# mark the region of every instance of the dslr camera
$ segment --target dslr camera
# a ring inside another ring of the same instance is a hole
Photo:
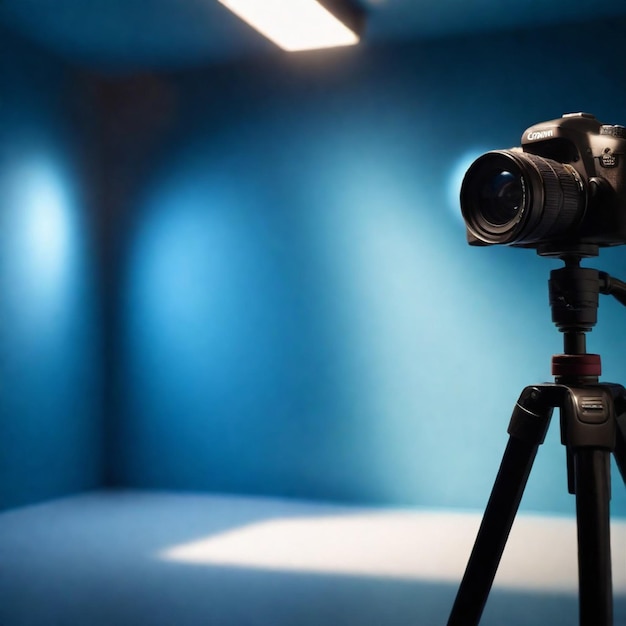
[[[604,125],[589,113],[572,113],[558,119],[537,124],[524,131],[520,147],[489,152],[479,157],[468,169],[461,186],[461,209],[466,224],[468,244],[479,246],[501,244],[534,249],[541,255],[560,256],[570,253],[592,256],[598,253],[598,247],[626,244],[626,126]]]

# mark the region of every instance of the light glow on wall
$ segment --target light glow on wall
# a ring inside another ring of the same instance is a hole
[[[447,198],[449,207],[453,215],[460,221],[464,223],[460,207],[460,192],[463,179],[470,165],[480,156],[489,150],[473,149],[463,154],[453,166],[449,177],[448,194]]]
[[[52,301],[62,300],[68,272],[71,270],[73,248],[76,237],[74,231],[75,201],[68,175],[64,172],[62,160],[41,150],[33,150],[16,159],[14,165],[3,169],[1,185],[5,192],[2,204],[2,218],[7,227],[5,232],[11,232],[11,240],[6,242],[9,278],[15,287],[33,300],[33,309],[40,309]]]

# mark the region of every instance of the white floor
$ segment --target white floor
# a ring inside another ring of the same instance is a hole
[[[0,514],[0,626],[124,626],[267,625],[426,625],[444,624],[478,528],[481,514],[422,510],[388,510],[335,506],[281,500],[147,492],[98,492]],[[481,625],[511,626],[577,624],[576,528],[574,519],[518,515]],[[615,521],[612,526],[616,626],[626,626],[626,520]]]

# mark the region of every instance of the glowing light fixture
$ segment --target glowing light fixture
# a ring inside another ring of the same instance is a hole
[[[281,48],[288,51],[299,51],[353,45],[359,42],[359,34],[361,23],[360,16],[355,12],[348,13],[345,5],[343,12],[335,14],[339,7],[332,4],[333,12],[318,0],[218,0],[226,7]]]

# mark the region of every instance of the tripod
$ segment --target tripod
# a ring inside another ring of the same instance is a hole
[[[552,271],[549,286],[553,322],[564,335],[564,354],[552,357],[552,370],[556,382],[526,387],[516,403],[508,429],[509,438],[481,525],[448,621],[448,626],[476,626],[479,622],[492,585],[539,446],[544,440],[554,408],[560,408],[561,440],[566,449],[568,485],[569,493],[575,494],[578,542],[579,596],[580,626],[613,626],[613,603],[610,534],[610,454],[614,455],[622,478],[626,484],[626,389],[620,385],[598,382],[601,371],[600,356],[586,353],[586,333],[596,324],[599,293],[610,294],[626,306],[626,284],[600,271],[580,267],[581,258],[590,254],[580,253],[557,254],[565,263],[565,267]]]

